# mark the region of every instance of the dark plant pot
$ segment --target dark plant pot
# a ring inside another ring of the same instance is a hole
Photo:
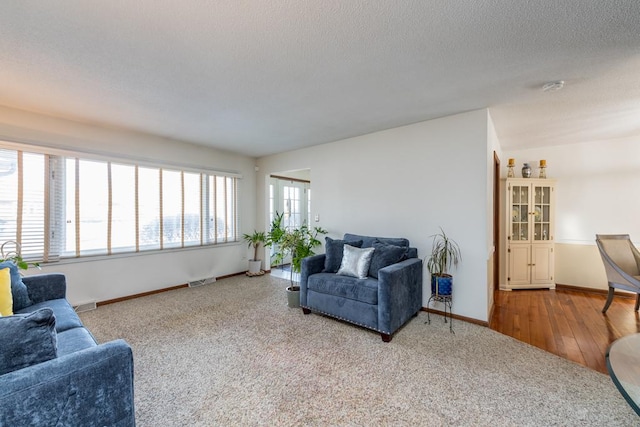
[[[288,303],[288,307],[293,308],[299,308],[300,306],[300,287],[298,286],[291,286],[286,288],[287,292]]]
[[[431,275],[431,291],[433,295],[452,296],[452,286],[453,276],[446,274],[442,275]]]

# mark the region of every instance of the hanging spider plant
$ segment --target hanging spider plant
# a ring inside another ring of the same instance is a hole
[[[20,270],[27,270],[31,266],[41,269],[39,263],[35,262],[28,262],[23,259],[21,255],[21,245],[16,241],[9,240],[11,241],[5,241],[0,247],[0,262],[9,261],[13,262]]]

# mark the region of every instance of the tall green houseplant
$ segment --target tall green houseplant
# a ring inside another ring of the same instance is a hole
[[[269,231],[266,237],[266,245],[274,249],[274,253],[272,256],[273,260],[271,262],[271,267],[282,264],[283,260],[281,253],[279,249],[279,245],[285,235],[286,231],[283,225],[283,220],[284,214],[276,211],[274,217],[271,222]]]
[[[276,259],[281,261],[288,256],[291,256],[290,285],[287,289],[288,307],[295,308],[299,307],[300,297],[300,289],[299,285],[294,283],[293,278],[293,273],[300,273],[302,260],[306,257],[315,255],[314,248],[321,246],[321,241],[317,238],[321,234],[327,234],[327,231],[319,227],[311,228],[304,224],[297,228],[293,228],[285,231],[278,243]]]
[[[280,242],[280,246],[283,257],[287,255],[291,255],[291,272],[300,273],[302,259],[316,254],[313,249],[321,245],[321,241],[317,238],[319,234],[327,234],[327,231],[319,227],[310,228],[305,223],[302,226],[286,231]]]

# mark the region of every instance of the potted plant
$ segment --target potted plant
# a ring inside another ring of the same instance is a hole
[[[27,270],[31,266],[41,269],[39,263],[35,262],[28,262],[23,259],[21,255],[21,246],[18,242],[10,240],[11,241],[5,241],[0,247],[0,262],[10,261],[14,263],[20,270]],[[9,249],[4,249],[7,245],[13,248]]]
[[[448,273],[451,266],[456,267],[461,260],[461,252],[457,243],[446,235],[444,231],[440,228],[441,232],[432,236],[433,240],[431,253],[428,257],[426,264],[428,270],[431,274],[431,287],[432,295],[443,296],[450,296],[452,293],[452,275]]]
[[[310,228],[305,223],[301,227],[288,230],[286,230],[279,242],[279,249],[277,258],[281,260],[290,254],[291,260],[290,287],[287,287],[288,302],[288,306],[292,308],[299,308],[300,295],[300,286],[293,281],[293,273],[299,274],[301,270],[301,263],[303,258],[315,255],[314,248],[321,245],[321,241],[317,238],[319,234],[327,234],[327,231],[319,227]]]
[[[265,232],[259,232],[254,230],[253,234],[244,234],[243,238],[248,244],[248,248],[253,247],[254,251],[253,259],[249,259],[249,268],[248,275],[257,275],[261,273],[261,259],[259,259],[258,254],[260,244],[265,244],[266,240]]]
[[[279,245],[285,235],[286,231],[282,224],[284,214],[276,211],[273,219],[271,223],[269,231],[266,236],[266,246],[273,248],[273,255],[270,257],[273,259],[270,263],[272,267],[282,264],[283,260],[283,255],[279,249]]]

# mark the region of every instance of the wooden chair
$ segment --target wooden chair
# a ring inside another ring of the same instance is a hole
[[[636,293],[637,295],[635,307],[635,311],[638,311],[640,304],[640,251],[632,244],[629,234],[613,235],[606,235],[596,234],[596,242],[605,267],[608,283],[608,296],[604,307],[601,313],[606,313],[613,299],[614,293],[614,289],[620,289]]]

